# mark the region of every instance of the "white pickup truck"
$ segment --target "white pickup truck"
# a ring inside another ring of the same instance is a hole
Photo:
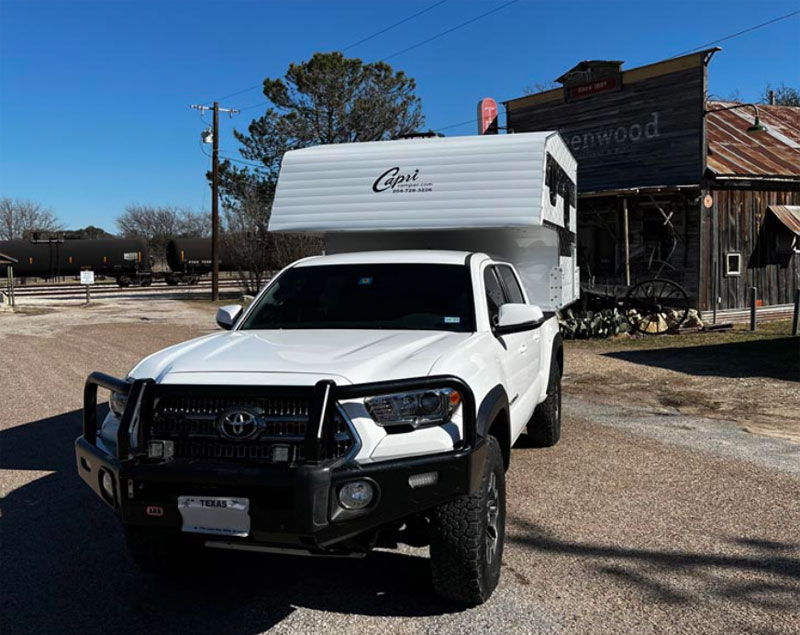
[[[348,250],[343,234],[328,243],[340,252],[298,261],[280,272],[246,309],[236,305],[219,308],[216,321],[225,330],[165,349],[142,360],[124,380],[93,372],[84,390],[84,431],[75,444],[80,477],[121,517],[132,559],[148,571],[167,573],[183,571],[201,548],[362,557],[375,547],[430,546],[433,586],[441,596],[471,605],[486,602],[498,583],[505,535],[505,476],[513,445],[521,435],[533,446],[551,446],[559,440],[563,354],[557,319],[534,303],[513,263],[480,252],[449,249]],[[96,403],[98,386],[111,391],[109,414],[100,423]],[[549,296],[563,292],[550,270]],[[272,218],[281,218],[278,195]],[[522,258],[529,275],[536,267]],[[436,242],[459,240],[441,234]]]

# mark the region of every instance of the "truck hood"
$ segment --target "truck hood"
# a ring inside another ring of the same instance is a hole
[[[343,330],[249,330],[218,333],[192,340],[160,351],[142,360],[130,373],[131,378],[153,378],[160,383],[201,384],[224,383],[253,384],[285,384],[308,385],[328,377],[340,383],[361,383],[427,376],[437,359],[470,338],[473,334],[435,331]],[[236,373],[235,380],[226,374]]]

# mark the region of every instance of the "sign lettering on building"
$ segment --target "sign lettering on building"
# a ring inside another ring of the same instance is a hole
[[[614,77],[612,64],[603,62],[598,72],[607,76],[592,75],[591,62],[582,63],[563,77],[564,90],[507,101],[508,126],[516,133],[557,129],[578,161],[578,189],[582,192],[601,191],[637,187],[699,184],[702,175],[703,153],[703,107],[706,82],[705,60],[699,53],[696,59],[689,56],[619,74],[619,81]]]

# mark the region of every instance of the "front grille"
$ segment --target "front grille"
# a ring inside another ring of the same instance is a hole
[[[302,397],[244,397],[228,396],[222,397],[164,396],[157,399],[153,409],[149,438],[174,441],[174,459],[193,459],[217,462],[244,462],[294,464],[304,461],[304,444],[309,415],[309,400]],[[241,441],[227,439],[221,434],[218,422],[226,411],[236,411],[242,408],[257,415],[258,431],[251,437]],[[347,422],[337,408],[333,418],[334,436],[329,448],[331,458],[340,458],[347,455],[355,446],[356,440]]]

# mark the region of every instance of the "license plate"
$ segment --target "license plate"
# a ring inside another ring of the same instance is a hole
[[[244,537],[249,535],[250,529],[249,499],[234,497],[216,497],[178,496],[178,508],[182,517],[182,532],[197,533]]]

